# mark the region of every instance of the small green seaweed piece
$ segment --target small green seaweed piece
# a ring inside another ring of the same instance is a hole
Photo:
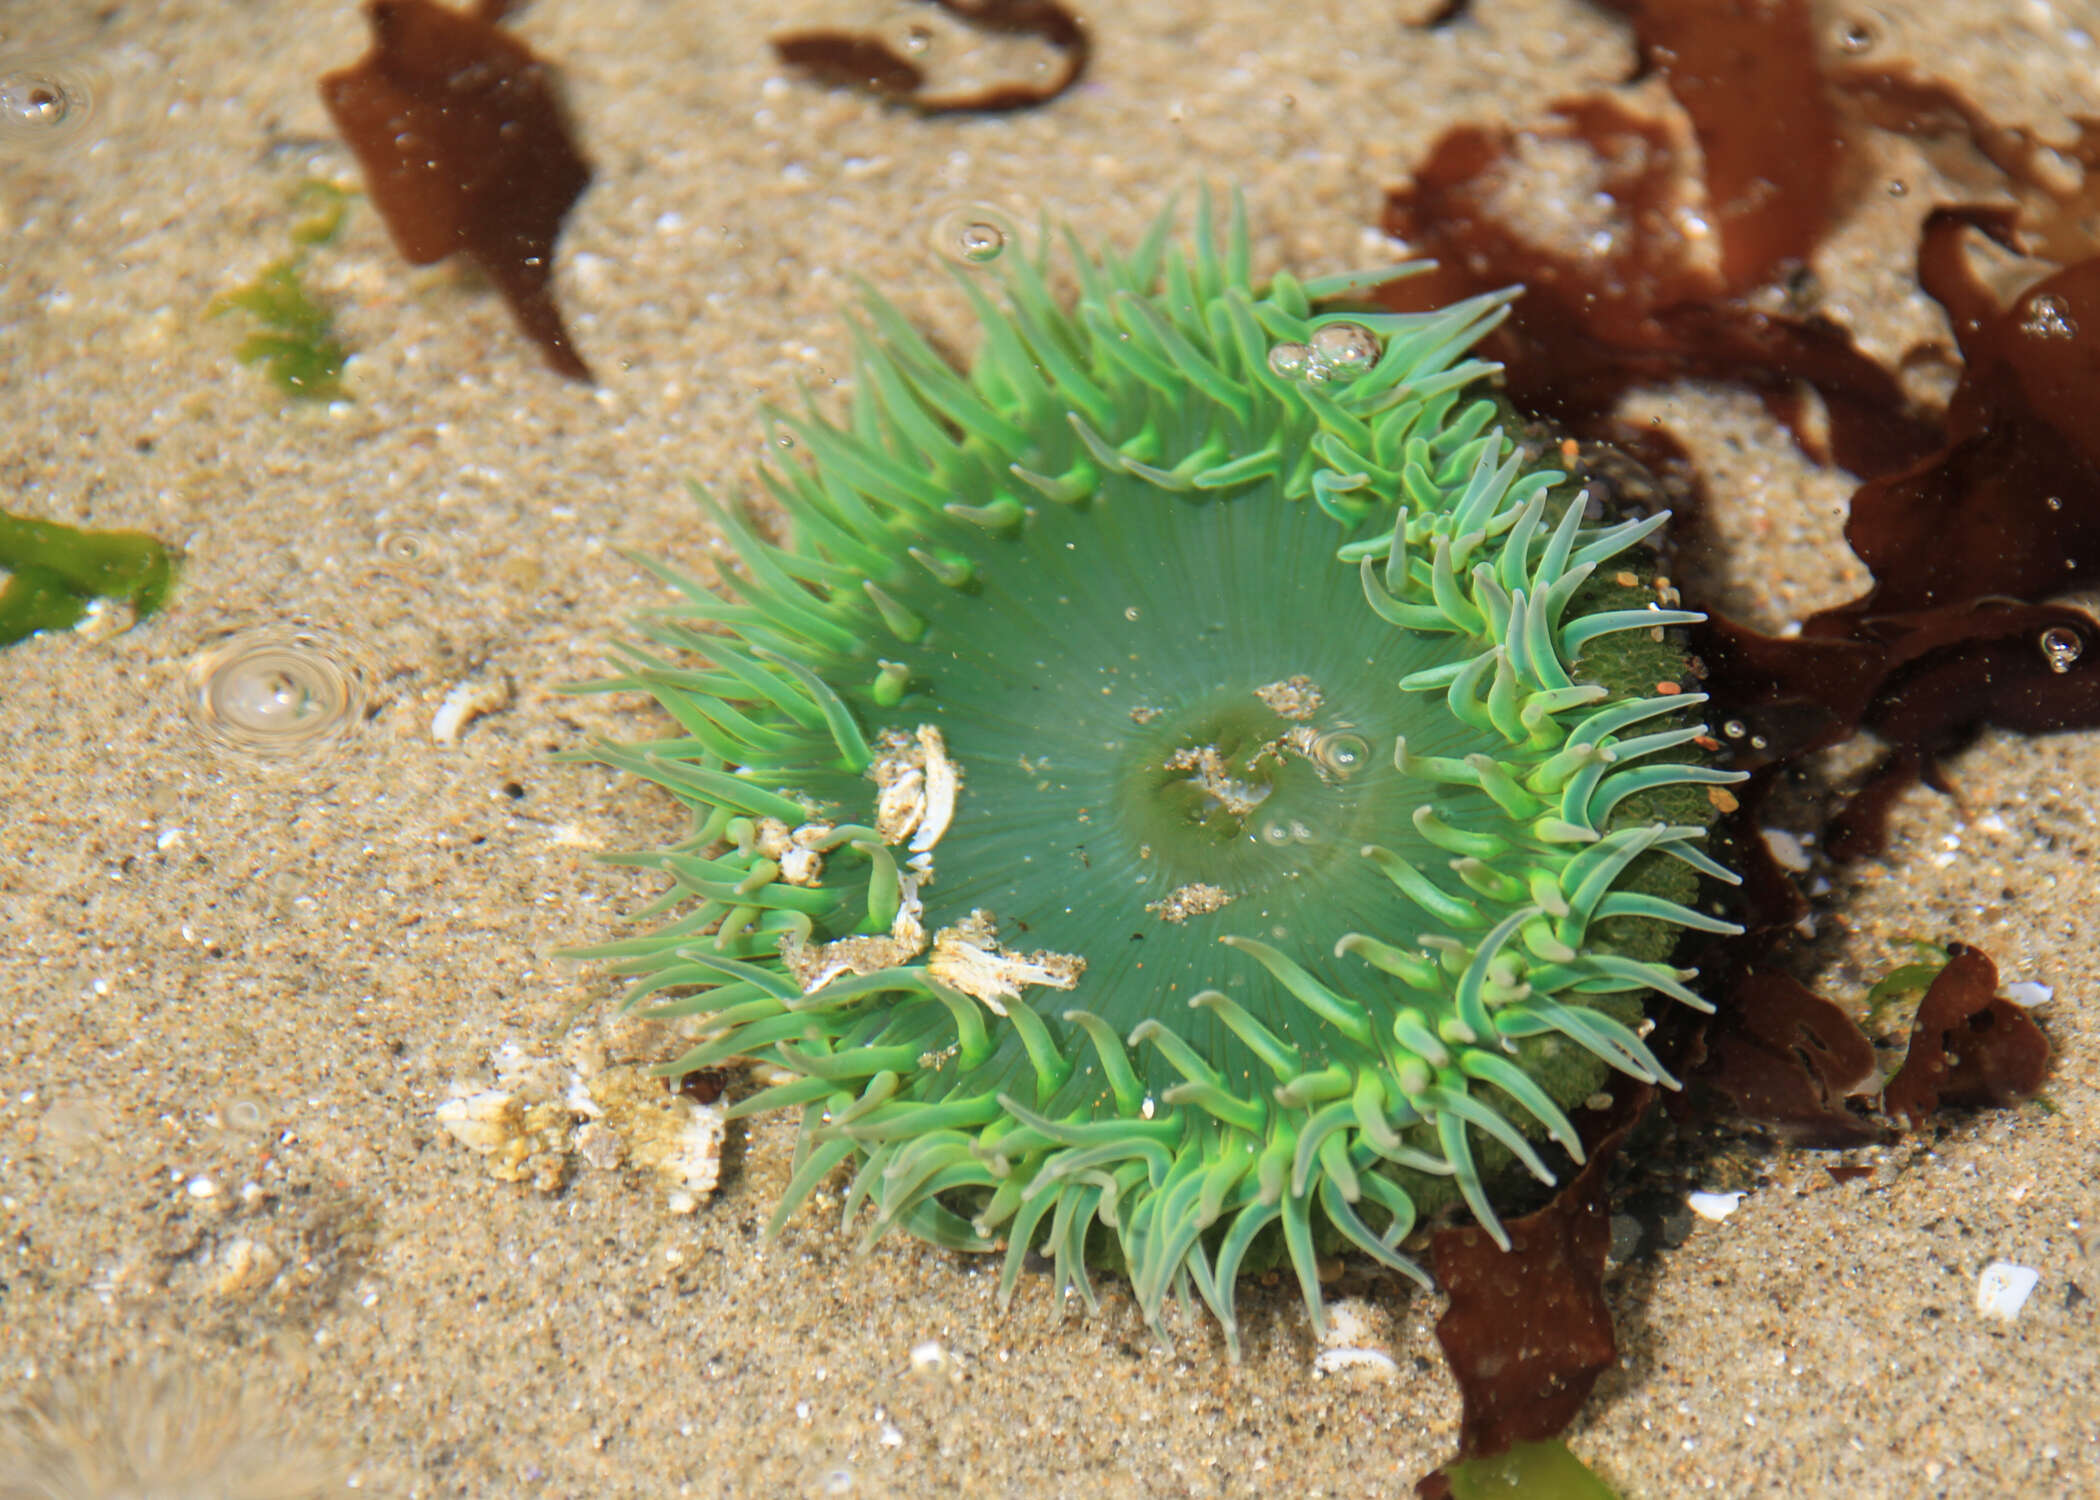
[[[214,299],[208,315],[216,317],[234,309],[246,313],[262,326],[244,339],[234,353],[242,364],[260,364],[285,395],[296,400],[327,401],[342,397],[340,375],[349,352],[335,336],[331,312],[307,288],[301,278],[305,258],[303,252],[267,265],[251,283]]]
[[[1919,960],[1899,966],[1886,974],[1871,987],[1865,997],[1868,1025],[1878,1024],[1883,1014],[1890,1006],[1907,996],[1923,994],[1951,959],[1945,948],[1919,939],[1910,939],[1920,956]]]
[[[0,646],[11,645],[38,631],[70,628],[81,619],[97,597],[126,600],[141,619],[161,608],[173,583],[176,562],[162,543],[144,533],[128,531],[92,532],[0,513],[0,569],[9,575],[4,589],[0,589]]]
[[[319,178],[306,178],[296,185],[291,194],[292,208],[307,210],[306,216],[296,221],[290,230],[293,243],[303,247],[331,244],[339,237],[352,199],[357,195],[356,191]]]
[[[1561,1442],[1554,1440],[1519,1444],[1498,1455],[1452,1463],[1445,1471],[1454,1500],[1612,1500],[1620,1497]]]

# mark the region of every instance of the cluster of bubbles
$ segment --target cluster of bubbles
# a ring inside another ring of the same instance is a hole
[[[1273,345],[1267,359],[1272,372],[1286,379],[1302,379],[1316,383],[1356,378],[1372,369],[1383,350],[1378,337],[1365,325],[1349,321],[1327,322],[1313,332],[1307,342],[1285,341]]]
[[[0,155],[24,155],[58,149],[76,143],[85,132],[103,89],[100,77],[90,66],[60,56],[0,56]]]
[[[1295,819],[1273,819],[1264,823],[1259,831],[1261,840],[1272,847],[1284,847],[1290,845],[1316,842],[1315,832],[1305,822]]]
[[[231,636],[200,655],[192,666],[191,716],[208,737],[223,749],[272,761],[305,760],[330,750],[362,722],[365,698],[363,679],[347,646],[314,632],[290,627],[265,627]]]
[[[2045,292],[2033,296],[2027,303],[2019,328],[2026,337],[2041,340],[2068,340],[2076,337],[2079,330],[2067,299],[2055,293]]]

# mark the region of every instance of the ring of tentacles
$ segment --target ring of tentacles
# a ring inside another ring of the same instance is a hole
[[[841,1168],[847,1223],[1003,1254],[1002,1298],[1034,1250],[1091,1306],[1089,1268],[1122,1270],[1154,1326],[1169,1293],[1203,1299],[1237,1355],[1236,1278],[1287,1260],[1320,1326],[1319,1256],[1351,1248],[1427,1284],[1405,1243],[1426,1216],[1459,1204],[1502,1239],[1495,1199],[1517,1171],[1550,1182],[1583,1154],[1569,1111],[1616,1076],[1670,1082],[1644,1039],[1654,1006],[1707,1006],[1668,959],[1683,930],[1732,931],[1701,902],[1702,882],[1734,879],[1702,849],[1717,783],[1668,629],[1700,618],[1660,602],[1637,560],[1660,519],[1593,519],[1585,491],[1517,443],[1471,346],[1500,320],[1514,291],[1409,315],[1322,311],[1408,269],[1255,284],[1242,208],[1218,235],[1206,207],[1185,249],[1163,218],[1135,253],[1014,253],[988,293],[981,271],[957,271],[982,328],[980,350],[959,370],[877,297],[862,311],[850,416],[778,416],[804,456],[764,480],[792,532],[774,544],[727,508],[715,513],[740,562],[712,588],[653,563],[680,601],[648,618],[622,673],[590,687],[652,693],[677,726],[667,738],[592,749],[688,806],[694,827],[679,846],[618,857],[669,878],[640,935],[591,949],[634,978],[626,1003],[684,1019],[699,1042],[669,1068],[679,1075],[741,1056],[771,1065],[732,1114],[793,1107],[803,1122],[777,1224]]]

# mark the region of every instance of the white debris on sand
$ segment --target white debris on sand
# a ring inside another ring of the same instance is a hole
[[[1387,1348],[1386,1317],[1369,1304],[1354,1298],[1342,1298],[1326,1305],[1326,1327],[1319,1340],[1321,1346],[1312,1363],[1315,1374],[1326,1377],[1350,1372],[1368,1378],[1392,1378],[1398,1374],[1398,1365]]]
[[[2005,1261],[1994,1261],[1985,1267],[1978,1279],[1975,1299],[1978,1314],[2009,1324],[2017,1319],[2041,1277],[2036,1269]]]
[[[1736,1211],[1745,1195],[1742,1191],[1717,1192],[1695,1191],[1687,1195],[1687,1205],[1699,1216],[1712,1222],[1722,1222]]]
[[[2053,988],[2047,984],[2031,980],[2018,980],[2003,984],[1998,992],[2000,997],[2021,1008],[2030,1008],[2048,1003],[2053,997]]]
[[[513,700],[513,687],[508,677],[469,679],[454,686],[443,699],[431,722],[430,733],[435,743],[448,744],[457,740],[467,724],[474,719],[508,707]]]
[[[607,1064],[596,1048],[584,1049],[594,1064],[588,1073],[533,1054],[511,1042],[495,1050],[491,1065],[503,1087],[488,1090],[457,1083],[435,1112],[437,1122],[460,1143],[483,1157],[486,1175],[501,1182],[525,1182],[550,1195],[566,1185],[574,1158],[605,1172],[626,1166],[660,1180],[672,1212],[691,1213],[718,1186],[726,1120],[721,1104],[701,1104],[667,1089],[663,1078],[646,1063]]]

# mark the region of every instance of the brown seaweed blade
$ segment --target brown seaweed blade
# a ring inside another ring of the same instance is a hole
[[[2087,259],[2053,272],[2002,308],[1969,266],[1964,250],[1965,230],[1980,230],[2007,249],[2022,249],[2013,212],[2001,208],[1938,208],[1927,218],[1919,253],[1919,283],[1945,308],[1962,353],[1965,370],[1947,411],[1945,447],[1912,470],[1870,481],[1854,498],[1846,539],[1875,575],[1874,591],[1844,611],[1846,615],[1889,614],[2000,596],[2030,601],[2100,582],[2100,427],[2092,421],[2100,388],[2100,259]]]
[[[1765,1124],[1798,1145],[1845,1148],[1881,1139],[1885,1133],[1846,1103],[1878,1077],[1874,1045],[1842,1010],[1784,974],[1755,969],[1740,980],[1708,1033],[1708,1081],[1727,1096],[1739,1116]]]
[[[1884,1090],[1884,1106],[1891,1115],[1917,1126],[1943,1106],[2001,1106],[2020,1102],[2036,1094],[2046,1073],[2051,1049],[2037,1026],[2023,1009],[1998,996],[1997,968],[1982,951],[1956,943],[1948,966],[1935,978],[1917,1012],[1906,1060]]]
[[[877,35],[825,29],[781,33],[770,39],[777,59],[830,84],[858,88],[904,104],[921,115],[1006,112],[1047,103],[1076,85],[1089,63],[1092,42],[1078,20],[1056,0],[925,0],[982,31],[994,34],[1037,37],[1061,54],[1061,66],[1043,83],[1006,83],[946,94],[926,94],[926,72]]]
[[[1504,1223],[1512,1246],[1504,1252],[1484,1230],[1470,1225],[1439,1230],[1432,1239],[1434,1274],[1451,1300],[1435,1331],[1463,1395],[1459,1458],[1498,1454],[1514,1444],[1554,1437],[1574,1419],[1598,1377],[1616,1359],[1616,1343],[1601,1283],[1611,1235],[1605,1177],[1620,1145],[1655,1096],[1652,1086],[1629,1084],[1615,1089],[1610,1111],[1581,1121],[1588,1163],[1543,1209]]]
[[[1816,59],[1804,0],[1753,6],[1612,0],[1636,24],[1645,70],[1661,76],[1687,113],[1703,162],[1676,148],[1665,125],[1606,95],[1559,102],[1532,133],[1586,145],[1615,223],[1600,252],[1543,245],[1515,214],[1521,132],[1461,125],[1435,143],[1410,186],[1389,195],[1384,227],[1443,264],[1380,295],[1406,311],[1521,280],[1530,288],[1487,353],[1505,361],[1511,397],[1589,434],[1617,436],[1611,409],[1631,386],[1682,375],[1731,380],[1761,392],[1783,421],[1798,423],[1797,381],[1815,387],[1830,411],[1830,456],[1864,478],[1848,536],[1876,576],[1876,590],[1780,640],[1716,618],[1697,639],[1717,719],[1747,719],[1740,763],[1759,769],[1728,824],[1740,844],[1746,934],[1716,941],[1693,958],[1721,1003],[1707,1029],[1657,1038],[1659,1054],[1742,1116],[1809,1143],[1855,1144],[1884,1135],[1870,1115],[1874,1046],[1843,1012],[1771,966],[1804,906],[1757,836],[1759,812],[1779,773],[1806,753],[1870,729],[1893,747],[1881,773],[1823,833],[1840,858],[1879,847],[1881,817],[1895,794],[1988,724],[2026,731],[2100,724],[2100,626],[2049,597],[2100,578],[2100,259],[2076,260],[2002,310],[1969,272],[1959,239],[1971,227],[2018,247],[2005,210],[1943,209],[1926,224],[1919,277],[1953,320],[1968,370],[1946,418],[1911,404],[1898,382],[1825,319],[1777,314],[1749,296],[1806,260],[1834,218],[1836,191],[1862,180],[1845,159],[1870,122],[1915,133],[1962,133],[1988,167],[2020,180],[2042,153],[2025,131],[1996,129],[1937,84],[1848,78],[1856,114],[1842,121]],[[1438,1329],[1465,1399],[1461,1457],[1551,1435],[1571,1419],[1612,1348],[1592,1216],[1602,1217],[1601,1152],[1519,1241],[1523,1266],[1450,1230],[1436,1237],[1436,1269],[1453,1301]],[[1990,960],[1956,944],[1954,961],[1927,994],[1906,1060],[1884,1095],[1888,1111],[1915,1126],[1939,1106],[2011,1103],[2032,1094],[2047,1070],[2048,1043],[2024,1012],[1997,997]],[[2017,181],[2035,240],[2060,259],[2092,255],[2092,175],[2075,194]],[[1686,200],[1703,206],[1721,241],[1718,257],[1702,257],[1669,209]],[[2100,125],[2083,121],[2073,156],[2100,162]],[[1551,1288],[1536,1309],[1512,1303],[1510,1286]]]
[[[367,9],[375,45],[358,64],[322,77],[322,101],[360,162],[369,192],[402,255],[412,264],[430,264],[456,253],[466,255],[501,292],[522,330],[540,346],[550,367],[569,378],[590,381],[590,370],[570,342],[551,292],[553,247],[565,216],[589,183],[591,172],[575,145],[546,63],[479,14],[464,14],[426,0],[372,0]]]

